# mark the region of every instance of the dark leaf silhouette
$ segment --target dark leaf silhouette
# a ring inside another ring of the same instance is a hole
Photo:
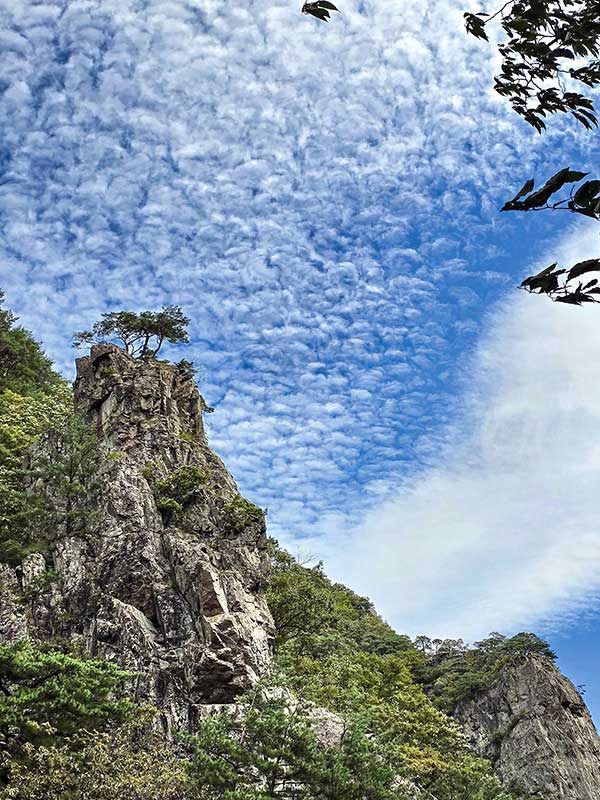
[[[527,181],[511,201],[506,203],[506,207],[515,203],[522,197],[528,194],[533,191],[535,183],[533,178]],[[505,210],[510,210],[509,208]]]
[[[547,208],[555,210],[561,209],[591,217],[600,221],[600,180],[592,180],[584,182],[578,189],[571,188],[568,197],[564,197],[550,205],[549,201],[553,194],[561,190],[567,184],[579,181],[586,177],[588,173],[576,171],[566,168],[553,175],[539,191],[529,194],[534,185],[533,180],[528,180],[514,198],[503,206],[502,210],[526,211]],[[571,284],[578,278],[589,273],[600,273],[600,257],[578,262],[569,269],[560,269],[555,262],[538,273],[524,279],[519,287],[531,293],[546,295],[556,302],[580,306],[585,303],[600,302],[597,296],[600,295],[599,278],[593,278],[585,283]]]
[[[316,0],[316,2],[305,2],[302,8],[302,13],[305,14],[311,15],[323,21],[328,22],[330,17],[330,11],[339,11],[335,5],[327,0]]]
[[[598,124],[591,99],[571,89],[574,81],[592,89],[600,83],[600,13],[598,0],[507,0],[495,13],[487,14],[464,13],[466,31],[479,39],[489,41],[486,27],[498,19],[507,37],[498,46],[502,62],[495,80],[495,90],[509,101],[515,111],[540,133],[545,129],[547,117],[555,113],[570,114],[587,129],[592,130]],[[569,75],[570,81],[563,80],[565,75]]]
[[[559,278],[566,270],[554,270],[558,264],[554,263],[536,275],[528,277],[521,283],[521,287],[530,292],[540,293],[544,293],[548,294],[557,290],[559,286]]]
[[[591,259],[576,263],[568,272],[567,282],[589,272],[600,271],[600,259]]]
[[[577,182],[586,177],[588,173],[571,170],[570,168],[564,168],[551,177],[539,190],[531,193],[534,186],[533,179],[528,180],[513,199],[509,201],[502,207],[501,211],[511,211],[515,210],[524,211],[546,207],[551,197],[560,190],[567,184]]]
[[[528,196],[522,203],[524,210],[528,210],[541,207],[545,205],[553,194],[560,190],[565,184],[579,181],[588,174],[570,170],[569,167],[561,170],[549,179],[541,189]]]
[[[598,302],[596,295],[600,294],[600,289],[597,285],[599,279],[593,279],[583,286],[580,282],[576,287],[569,285],[571,281],[584,274],[591,272],[600,272],[600,259],[592,259],[575,264],[570,270],[557,268],[557,263],[553,264],[533,276],[528,277],[521,283],[521,287],[530,293],[545,294],[555,301],[560,303],[576,305],[580,306],[585,303]]]
[[[600,193],[600,180],[590,180],[581,185],[574,196],[573,200],[577,204],[585,206],[597,197],[598,193]]]

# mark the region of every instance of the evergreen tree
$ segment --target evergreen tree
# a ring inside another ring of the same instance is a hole
[[[26,743],[36,747],[66,740],[82,730],[101,730],[113,722],[126,719],[134,705],[119,694],[123,681],[131,675],[109,662],[83,658],[54,649],[49,645],[22,642],[16,645],[0,645],[0,750],[19,758]]]
[[[191,739],[193,750],[189,773],[198,787],[202,787],[206,800],[225,798],[229,800],[265,800],[272,798],[295,800],[406,800],[411,796],[399,788],[395,772],[379,742],[368,738],[359,720],[352,722],[343,733],[339,744],[324,745],[315,732],[315,708],[284,693],[257,687],[246,698],[238,715],[222,714],[204,719],[196,736]]]
[[[4,293],[0,289],[0,392],[10,389],[21,394],[30,395],[36,392],[50,392],[63,382],[53,369],[51,361],[43,353],[39,345],[23,327],[16,325],[17,319],[10,310],[2,308]]]
[[[173,344],[189,342],[187,327],[190,321],[178,306],[167,306],[156,312],[146,311],[139,313],[127,311],[104,313],[99,321],[89,330],[76,332],[74,336],[74,346],[78,347],[84,343],[117,340],[127,353],[137,357],[156,356],[165,341]]]
[[[43,446],[32,454],[29,475],[32,482],[32,501],[35,505],[34,524],[37,534],[37,545],[44,550],[60,538],[68,538],[73,536],[86,537],[94,534],[99,520],[99,496],[103,481],[107,480],[110,463],[103,453],[94,430],[76,414],[72,413],[46,435]]]

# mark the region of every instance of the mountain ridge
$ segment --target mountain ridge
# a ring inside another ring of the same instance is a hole
[[[241,496],[231,475],[206,441],[202,416],[207,409],[187,362],[173,364],[153,358],[133,358],[115,344],[94,344],[89,355],[78,359],[74,396],[77,421],[52,433],[53,417],[34,427],[36,413],[20,418],[32,431],[15,437],[15,414],[29,401],[36,410],[51,402],[28,385],[19,401],[15,382],[0,394],[0,444],[12,482],[5,495],[11,502],[19,479],[24,485],[11,521],[8,555],[0,566],[0,646],[9,647],[24,640],[79,648],[86,658],[100,658],[127,670],[126,691],[137,704],[154,706],[162,732],[195,731],[207,715],[244,708],[246,692],[267,679],[324,711],[325,719],[353,720],[394,768],[400,788],[380,797],[418,797],[441,800],[510,800],[513,796],[551,800],[595,800],[600,794],[600,741],[581,696],[553,664],[547,645],[530,633],[507,639],[495,635],[471,651],[459,641],[442,642],[430,651],[421,636],[421,648],[380,620],[369,600],[328,579],[320,565],[305,567],[267,538],[264,513]],[[32,500],[33,516],[22,515],[23,498]],[[21,536],[18,526],[34,528]]]

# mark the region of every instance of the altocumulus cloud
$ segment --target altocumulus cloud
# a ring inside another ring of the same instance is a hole
[[[366,514],[362,522],[348,533],[339,521],[321,552],[330,557],[332,569],[372,596],[402,631],[475,639],[494,629],[517,630],[535,623],[543,628],[558,627],[572,616],[595,605],[600,579],[600,537],[597,519],[598,486],[600,482],[600,382],[594,361],[600,345],[600,330],[594,308],[588,314],[519,293],[492,315],[469,366],[469,381],[452,426],[439,441],[437,462]],[[597,250],[597,234],[576,229],[555,252],[568,264]]]
[[[457,369],[480,329],[482,313],[511,280],[504,245],[521,224],[495,214],[524,172],[532,173],[541,140],[516,121],[491,91],[490,50],[463,34],[461,1],[374,0],[343,3],[343,11],[329,27],[301,15],[296,0],[236,3],[172,0],[0,0],[0,279],[9,302],[67,374],[71,374],[70,332],[90,324],[102,311],[180,303],[192,319],[192,345],[181,354],[198,362],[208,402],[217,407],[210,438],[253,501],[268,507],[271,530],[288,541],[327,532],[333,519],[355,519],[399,481],[427,463],[438,446],[435,431],[444,429],[453,414]],[[544,138],[545,169],[561,165],[564,132]]]

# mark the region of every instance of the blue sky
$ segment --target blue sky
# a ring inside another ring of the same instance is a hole
[[[268,509],[269,530],[292,550],[299,546],[325,559],[329,572],[374,599],[384,615],[401,631],[477,639],[492,630],[536,629],[558,644],[565,668],[600,711],[600,687],[589,666],[597,657],[596,599],[600,580],[600,549],[595,506],[600,468],[600,383],[593,370],[600,341],[600,311],[562,308],[516,291],[519,279],[560,256],[569,262],[598,253],[594,223],[577,224],[568,216],[498,214],[498,209],[529,176],[543,179],[563,165],[592,170],[599,157],[594,135],[558,119],[542,137],[522,123],[491,90],[495,54],[462,31],[463,1],[345,0],[329,26],[302,15],[293,0],[217,4],[214,0],[64,0],[53,2],[0,1],[0,282],[8,301],[67,375],[72,375],[71,332],[91,324],[103,311],[180,304],[192,319],[190,346],[177,352],[199,365],[202,392],[215,408],[208,434],[247,496]]]

